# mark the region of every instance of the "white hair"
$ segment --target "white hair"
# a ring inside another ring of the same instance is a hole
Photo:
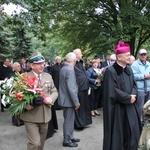
[[[115,61],[116,61],[116,54],[112,54],[110,57],[110,60]]]
[[[68,62],[72,62],[76,61],[76,56],[74,52],[71,52],[67,54],[66,57],[66,61]]]
[[[77,54],[82,51],[80,50],[82,49],[76,48],[78,49],[74,49],[73,52],[73,53]]]
[[[55,58],[55,62],[58,58],[59,59],[61,60],[61,57],[60,56],[56,56]]]
[[[18,62],[14,62],[12,66],[12,69],[15,70],[15,68],[19,65],[20,67],[20,63]]]
[[[130,57],[131,60],[135,60],[135,58],[132,54]]]

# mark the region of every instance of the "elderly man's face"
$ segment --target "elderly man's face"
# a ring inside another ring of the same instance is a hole
[[[139,59],[143,62],[145,62],[147,58],[147,54],[145,53],[141,53],[143,54],[139,54]]]
[[[116,57],[119,59],[117,59],[119,62],[120,63],[123,65],[129,64],[130,62],[130,55],[131,57],[130,52],[126,52],[128,53],[120,54]]]
[[[45,64],[44,66],[45,62],[41,62],[43,63],[32,63],[31,66],[32,69],[35,73],[40,74],[43,72],[44,68]]]
[[[82,52],[80,51],[76,54],[77,60],[81,60],[83,55],[82,56]]]
[[[61,62],[61,58],[57,58],[56,61],[56,63],[60,64]]]

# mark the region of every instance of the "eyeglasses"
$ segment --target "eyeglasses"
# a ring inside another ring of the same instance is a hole
[[[146,56],[148,54],[145,53],[143,53],[139,55],[143,56]]]

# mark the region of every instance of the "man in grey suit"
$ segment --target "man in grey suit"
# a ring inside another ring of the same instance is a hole
[[[59,89],[58,104],[62,107],[63,107],[64,122],[63,127],[63,134],[64,138],[63,142],[63,146],[68,147],[77,147],[78,145],[79,144],[75,143],[80,141],[80,139],[75,139],[73,136],[74,125],[75,115],[75,109],[77,109],[81,106],[80,105],[78,98],[78,87],[76,81],[75,73],[74,71],[74,67],[76,63],[76,55],[72,52],[71,52],[67,54],[66,57],[67,64],[63,67],[62,68],[60,72],[59,85]]]

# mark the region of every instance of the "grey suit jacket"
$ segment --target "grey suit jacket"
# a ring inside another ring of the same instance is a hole
[[[62,106],[63,107],[75,107],[79,104],[78,95],[78,88],[75,75],[74,67],[72,67],[72,66],[68,64],[63,67],[62,68],[60,72],[59,85],[59,90],[58,101],[58,105]]]

